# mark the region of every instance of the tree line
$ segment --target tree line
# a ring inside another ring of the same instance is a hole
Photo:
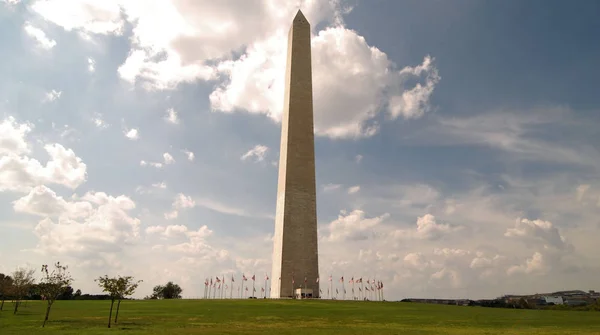
[[[117,302],[114,318],[114,323],[118,323],[118,316],[122,300],[128,300],[135,292],[142,280],[136,280],[131,276],[124,276],[110,277],[106,275],[94,280],[105,294],[84,294],[78,289],[74,291],[72,285],[73,279],[66,266],[57,261],[52,268],[45,264],[41,268],[41,279],[36,284],[35,270],[19,268],[9,275],[0,273],[0,311],[4,310],[5,301],[10,300],[13,304],[12,310],[14,314],[18,313],[20,307],[29,300],[42,300],[46,302],[46,310],[42,326],[44,327],[49,318],[52,307],[57,300],[111,300],[108,321],[108,328],[111,327],[112,316],[115,302]],[[169,282],[165,285],[158,285],[154,287],[151,295],[145,297],[144,299],[180,299],[182,291],[179,285]]]

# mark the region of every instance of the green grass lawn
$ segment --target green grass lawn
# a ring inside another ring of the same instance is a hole
[[[144,301],[123,301],[118,324],[108,330],[107,323],[110,301],[57,301],[54,305],[46,328],[41,328],[44,314],[45,302],[29,301],[17,315],[13,315],[10,302],[5,303],[5,310],[0,313],[0,334],[102,334],[113,332],[132,334],[297,334],[529,334],[600,334],[600,312],[521,310],[383,302],[261,300],[148,300]]]

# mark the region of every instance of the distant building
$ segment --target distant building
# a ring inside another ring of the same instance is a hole
[[[564,304],[563,298],[560,296],[544,296],[543,299],[544,299],[546,304],[549,304],[560,305]]]

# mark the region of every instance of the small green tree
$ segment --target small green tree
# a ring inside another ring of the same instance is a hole
[[[121,300],[126,297],[133,294],[135,290],[138,286],[141,281],[134,282],[132,276],[109,278],[106,274],[104,277],[100,277],[95,280],[101,288],[102,288],[103,292],[107,292],[111,298],[111,305],[109,313],[108,328],[112,327],[111,326],[112,313],[115,300],[118,300],[118,304],[115,319],[116,324],[118,320],[118,313],[120,305]]]
[[[12,277],[13,281],[12,288],[12,293],[15,299],[15,303],[14,314],[16,314],[21,301],[28,292],[30,287],[34,284],[35,280],[32,275],[36,272],[32,269],[23,269],[19,268],[14,271]]]
[[[119,277],[116,282],[117,297],[118,301],[114,322],[116,325],[118,322],[118,318],[120,307],[121,300],[133,294],[139,285],[143,281],[141,280],[134,282],[133,276]]]
[[[170,281],[164,286],[158,285],[153,288],[153,292],[152,297],[155,299],[180,299],[181,297],[182,290],[178,284],[174,284],[174,283]]]
[[[69,272],[67,272],[67,266],[63,266],[58,261],[55,265],[55,269],[49,272],[48,265],[42,265],[42,270],[43,276],[42,280],[38,286],[40,295],[47,301],[47,307],[43,325],[44,328],[48,319],[51,308],[53,304],[61,294],[63,294],[72,282],[72,278]]]
[[[2,311],[5,300],[11,291],[13,283],[13,281],[11,277],[7,275],[0,273],[0,296],[1,298],[0,311]]]

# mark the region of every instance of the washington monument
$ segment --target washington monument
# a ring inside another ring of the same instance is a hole
[[[289,30],[284,104],[282,122],[278,185],[275,226],[271,290],[271,298],[293,297],[296,288],[306,288],[313,291],[313,297],[319,297],[318,251],[316,205],[315,158],[314,147],[313,111],[310,25],[302,13],[298,11]]]

